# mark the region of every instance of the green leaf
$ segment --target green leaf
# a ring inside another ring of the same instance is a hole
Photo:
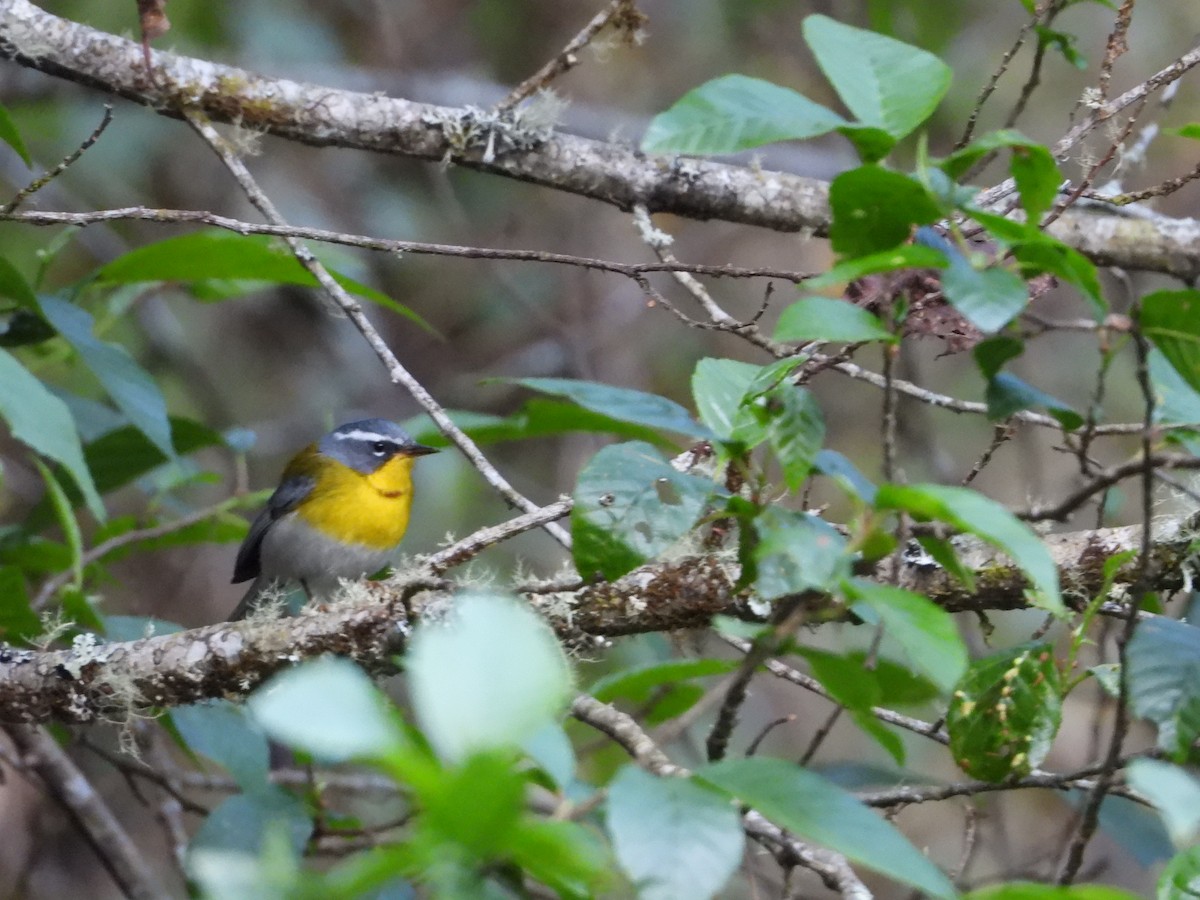
[[[12,117],[8,110],[0,104],[0,140],[9,145],[19,156],[27,167],[32,167],[31,158]]]
[[[1061,721],[1062,690],[1051,644],[1027,643],[974,662],[954,692],[946,720],[952,756],[962,770],[975,778],[994,783],[1028,774],[1045,759]]]
[[[1010,882],[1005,884],[992,885],[966,894],[962,900],[1139,900],[1138,896],[1123,890],[1101,885],[1083,885],[1061,886],[1030,882]]]
[[[699,769],[693,776],[726,792],[804,840],[810,840],[835,850],[854,862],[938,898],[952,898],[958,895],[945,875],[904,837],[897,829],[846,792],[814,773],[783,760],[756,757],[740,760],[728,760]]]
[[[34,462],[46,488],[46,497],[55,516],[56,521],[64,536],[64,542],[70,554],[70,567],[72,571],[71,587],[76,590],[81,589],[83,582],[82,560],[83,540],[81,531],[68,496],[50,469],[39,459],[34,458]]]
[[[484,445],[558,435],[585,432],[609,434],[628,439],[643,440],[672,450],[677,446],[653,428],[629,423],[585,408],[573,402],[536,397],[526,401],[518,411],[503,417],[466,410],[446,410],[451,420],[479,445]],[[435,447],[449,446],[449,441],[433,423],[427,414],[423,413],[401,423],[417,442]]]
[[[875,501],[876,486],[868,479],[842,454],[827,448],[818,452],[814,460],[814,466],[817,472],[833,479],[846,491],[869,505],[873,505]]]
[[[846,105],[864,125],[878,126],[898,140],[910,133],[929,118],[950,86],[952,73],[948,66],[932,54],[885,36],[846,25],[822,15],[812,15],[805,19],[803,26],[804,37],[822,70]]]
[[[879,340],[894,343],[896,339],[876,316],[849,302],[822,297],[803,298],[786,308],[781,315],[774,334],[775,341],[806,341],[810,340],[854,343]]]
[[[809,590],[828,591],[849,575],[851,559],[844,537],[832,526],[813,515],[795,512],[776,506],[768,506],[752,521],[757,537],[753,551],[757,572],[755,582],[757,592],[764,601]]]
[[[985,394],[988,410],[988,418],[993,421],[1003,420],[1021,410],[1043,408],[1067,430],[1078,429],[1084,422],[1083,416],[1057,398],[1038,389],[1010,373],[1000,373],[989,381]]]
[[[171,443],[171,429],[167,414],[166,401],[153,378],[138,365],[123,347],[98,340],[93,333],[94,320],[86,310],[58,298],[44,297],[39,306],[46,318],[79,355],[82,362],[90,369],[132,424],[139,428],[166,457],[174,458],[175,452]]]
[[[449,622],[424,624],[415,633],[407,658],[409,688],[416,716],[430,742],[444,758],[458,762],[474,751],[522,745],[561,712],[572,689],[572,673],[558,642],[545,622],[527,607],[507,597],[480,593],[458,596],[453,615]]]
[[[1011,148],[1025,148],[1041,146],[1016,130],[1002,129],[983,134],[964,147],[954,152],[938,163],[938,167],[956,182],[983,157],[1002,149]]]
[[[262,849],[272,831],[286,835],[288,843],[294,852],[301,853],[313,830],[313,823],[303,801],[275,785],[266,785],[263,789],[252,793],[237,794],[226,799],[207,817],[189,846],[189,855],[196,851],[228,850],[256,854]]]
[[[1041,145],[1031,144],[1013,148],[1010,164],[1010,171],[1017,185],[1022,205],[1030,223],[1036,223],[1053,204],[1063,179],[1049,150]]]
[[[250,724],[244,707],[234,705],[226,701],[210,701],[174,709],[170,714],[174,726],[191,751],[204,756],[225,768],[244,792],[251,792],[262,789],[268,784],[269,763],[268,744],[262,732]]]
[[[1044,273],[1052,274],[1061,281],[1077,288],[1091,304],[1095,317],[1102,317],[1107,310],[1095,264],[1078,251],[1059,241],[1039,232],[1012,244],[1012,253],[1020,264],[1022,273],[1026,279]]]
[[[653,689],[665,685],[674,685],[682,680],[729,673],[738,666],[737,660],[719,659],[696,659],[692,660],[673,660],[634,666],[605,676],[597,680],[588,691],[594,698],[603,702],[610,702],[619,698],[627,698],[635,702],[644,702]]]
[[[1184,850],[1171,859],[1159,877],[1156,892],[1156,900],[1193,900],[1200,892],[1200,846]]]
[[[692,390],[699,418],[722,441],[734,440],[740,429],[739,423],[742,399],[763,368],[753,364],[730,359],[704,358],[697,363],[692,378]]]
[[[1178,136],[1186,138],[1200,140],[1200,123],[1189,123],[1184,125],[1176,127],[1162,129],[1162,132],[1169,135]]]
[[[884,129],[872,126],[862,125],[843,125],[836,130],[851,141],[862,162],[867,163],[875,163],[885,158],[898,141]]]
[[[919,244],[909,244],[895,247],[876,253],[857,257],[840,262],[822,274],[805,282],[807,288],[821,288],[850,282],[871,274],[907,269],[944,268],[950,264],[947,256],[935,248]]]
[[[1134,715],[1154,722],[1158,728],[1158,746],[1181,760],[1200,735],[1200,628],[1166,617],[1155,617],[1140,622],[1126,651],[1129,702]]]
[[[787,383],[778,384],[761,394],[748,393],[744,405],[765,432],[768,441],[783,471],[785,484],[792,490],[796,490],[804,483],[811,471],[825,436],[825,426],[819,405],[810,391]]]
[[[1000,504],[968,488],[928,484],[902,485],[889,484],[879,487],[876,499],[876,508],[905,510],[922,520],[938,520],[975,535],[1006,553],[1027,575],[1039,594],[1033,598],[1035,605],[1060,617],[1065,615],[1055,563],[1039,536]]]
[[[814,676],[826,689],[836,702],[842,706],[861,729],[883,747],[898,765],[904,765],[905,753],[903,741],[873,715],[873,708],[882,704],[883,693],[878,673],[865,667],[865,654],[857,653],[841,655],[811,648],[798,648],[797,652],[809,662]]]
[[[16,644],[39,634],[44,630],[40,618],[32,608],[22,573],[14,566],[0,565],[0,639],[9,644]]]
[[[206,230],[149,244],[129,252],[102,267],[94,276],[97,283],[129,284],[158,281],[194,283],[225,279],[315,287],[319,284],[287,248],[269,235],[243,235],[217,230]],[[330,275],[346,290],[402,315],[429,331],[434,329],[417,313],[379,291],[331,270]]]
[[[1004,327],[1024,309],[1029,300],[1027,284],[1016,274],[1006,269],[991,267],[980,270],[961,257],[955,257],[942,277],[942,288],[947,300],[974,325],[986,333],[994,332]]]
[[[926,597],[898,587],[856,578],[848,581],[845,586],[849,596],[857,602],[855,608],[868,607],[885,627],[887,636],[893,639],[903,648],[905,655],[914,668],[926,675],[942,690],[949,691],[966,671],[968,660],[967,651],[952,616]]]
[[[84,456],[100,490],[106,493],[123,486],[169,461],[168,457],[138,428],[127,426],[113,430],[84,446]],[[179,417],[171,417],[169,421],[171,426],[172,443],[177,453],[182,456],[207,447],[220,446],[224,443],[220,433],[196,421]]]
[[[587,578],[598,572],[608,580],[618,578],[667,549],[694,526],[707,506],[715,487],[702,478],[679,472],[666,463],[651,445],[640,442],[631,442],[605,447],[591,460],[580,474],[574,495],[575,503],[571,513],[574,558],[578,571]]]
[[[1149,294],[1142,298],[1138,320],[1144,334],[1162,353],[1184,380],[1195,390],[1200,392],[1200,290],[1164,290]]]
[[[1154,411],[1155,421],[1166,424],[1189,424],[1200,423],[1200,394],[1186,382],[1178,372],[1157,349],[1152,349],[1149,354],[1148,361],[1149,372],[1156,396],[1156,403]]]
[[[637,887],[637,896],[643,900],[673,900],[684,897],[704,900],[718,893],[741,863],[744,841],[738,811],[724,795],[703,784],[683,778],[655,777],[632,765],[626,765],[609,784],[606,823],[619,864]]]
[[[7,259],[0,257],[0,296],[7,297],[15,301],[27,310],[36,311],[38,307],[37,296],[21,272]]]
[[[841,257],[859,257],[892,250],[908,239],[914,226],[932,223],[940,217],[940,209],[925,187],[918,181],[902,174],[874,165],[866,165],[837,175],[830,187],[830,204],[833,216],[830,237],[833,248]]]
[[[40,453],[62,463],[83,495],[92,514],[103,522],[105,510],[87,466],[74,422],[64,402],[52,394],[9,353],[0,349],[0,414],[8,424],[13,437]]]
[[[624,422],[673,431],[699,439],[709,439],[714,436],[707,427],[695,421],[682,406],[664,397],[636,390],[587,381],[553,378],[501,379],[545,393],[567,397],[584,408]]]
[[[1020,356],[1024,351],[1024,342],[1014,337],[1006,335],[1001,335],[984,340],[975,346],[972,352],[977,365],[984,378],[990,381],[1001,369],[1005,363]]]
[[[389,702],[359,667],[346,659],[324,657],[278,674],[254,692],[248,701],[248,707],[254,721],[271,737],[330,762],[339,762],[357,758],[383,758],[395,753],[405,742]]]
[[[806,139],[825,134],[846,123],[841,117],[792,90],[759,79],[733,74],[714,79],[687,93],[671,107],[651,120],[640,149],[649,153],[677,153],[698,155],[729,154],[780,141]]]
[[[1126,773],[1130,786],[1144,796],[1159,810],[1172,841],[1176,847],[1185,848],[1200,836],[1200,781],[1178,766],[1164,761],[1149,759],[1136,759],[1129,764]]]

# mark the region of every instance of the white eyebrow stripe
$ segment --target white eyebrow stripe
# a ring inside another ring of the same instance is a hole
[[[381,434],[376,432],[361,430],[356,430],[348,432],[334,432],[335,439],[342,440],[384,441],[388,443],[397,444],[401,443],[394,436]]]

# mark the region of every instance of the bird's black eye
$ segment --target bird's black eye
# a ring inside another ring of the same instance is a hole
[[[375,456],[385,456],[389,451],[389,443],[382,441],[377,441],[372,444],[372,451]]]

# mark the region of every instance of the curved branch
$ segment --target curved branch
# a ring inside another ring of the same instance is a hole
[[[0,6],[0,57],[146,105],[167,116],[182,118],[189,109],[200,109],[211,118],[313,145],[332,145],[434,160],[443,160],[602,201],[627,211],[637,207],[699,219],[717,219],[781,230],[827,234],[831,219],[827,183],[816,179],[705,160],[648,156],[622,144],[591,140],[527,125],[518,111],[493,112],[440,106],[265,77],[232,66],[156,51],[154,78],[148,78],[139,44],[48,14],[26,0],[9,0]],[[1099,263],[1170,274],[1190,281],[1200,277],[1200,224],[1194,220],[1148,219],[1071,210],[1050,226],[1049,231]]]

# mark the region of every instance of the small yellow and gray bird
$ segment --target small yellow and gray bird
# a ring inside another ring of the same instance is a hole
[[[279,485],[252,524],[238,552],[232,583],[255,580],[231,616],[231,621],[243,618],[255,607],[262,592],[274,583],[299,582],[309,598],[330,595],[337,587],[339,579],[358,579],[384,568],[408,528],[412,498],[412,469],[415,458],[437,451],[417,443],[399,425],[383,419],[373,418],[344,424],[301,451],[286,465]]]

